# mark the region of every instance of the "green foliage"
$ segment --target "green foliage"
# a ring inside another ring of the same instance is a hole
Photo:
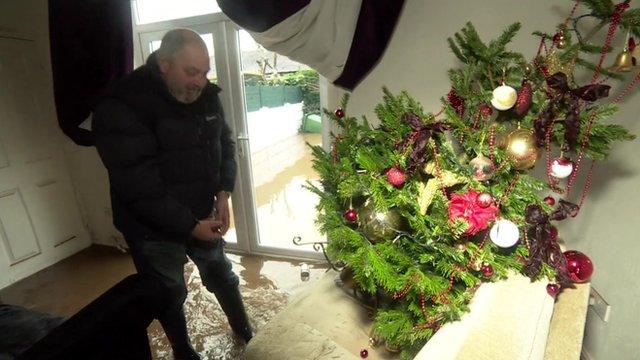
[[[299,86],[302,91],[303,103],[303,112],[305,115],[314,114],[320,115],[319,77],[317,71],[310,69],[306,70],[300,70],[293,72],[284,74],[275,79],[274,80],[274,84],[279,84],[293,86]]]
[[[296,86],[302,90],[303,110],[304,117],[311,114],[320,114],[319,76],[316,70],[308,69],[306,70],[300,70],[288,73],[275,73],[262,76],[258,74],[244,74],[244,79],[245,85]]]
[[[615,5],[619,3],[608,0],[583,0],[582,3],[588,7],[590,11],[589,15],[600,20],[603,24],[609,21],[615,10]],[[623,12],[620,23],[624,29],[628,29],[636,36],[640,36],[640,9],[635,8],[631,8]]]

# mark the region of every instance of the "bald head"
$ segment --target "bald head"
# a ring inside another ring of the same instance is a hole
[[[194,31],[187,29],[175,29],[166,33],[162,40],[161,46],[156,55],[159,68],[162,76],[171,94],[179,101],[185,103],[191,103],[197,100],[208,81],[206,76],[210,69],[208,52],[205,44],[201,37]]]
[[[169,30],[162,38],[161,45],[157,52],[157,56],[158,60],[169,61],[172,59],[187,46],[191,47],[194,46],[206,50],[206,45],[202,38],[197,33],[192,30],[184,28]]]

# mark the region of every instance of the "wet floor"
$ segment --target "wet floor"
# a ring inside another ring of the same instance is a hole
[[[6,288],[0,290],[0,302],[24,306],[31,309],[63,316],[71,316],[123,278],[135,271],[129,255],[112,248],[94,246],[81,252]],[[300,273],[300,262],[263,257],[228,254],[234,269],[241,279],[241,290],[250,319],[258,331],[267,322],[287,305],[291,296],[309,286],[325,273],[326,265],[322,263],[310,264],[310,280],[302,281]],[[202,285],[197,271],[191,262],[185,266],[185,277],[189,290],[189,295],[185,304],[185,311],[188,321],[190,334],[195,347],[205,359],[241,359],[243,348],[233,337],[224,316],[215,299]],[[150,339],[154,353],[156,359],[172,359],[169,346],[159,325],[155,321],[149,329]]]

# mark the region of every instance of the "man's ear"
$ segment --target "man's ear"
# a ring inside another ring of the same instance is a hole
[[[164,60],[159,60],[158,63],[159,69],[162,74],[166,74],[168,72],[172,65],[170,61],[166,59],[162,59]]]

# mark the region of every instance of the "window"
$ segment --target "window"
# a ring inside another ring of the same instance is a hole
[[[144,24],[182,18],[200,15],[216,13],[220,13],[221,11],[215,0],[133,0],[134,7],[136,15],[136,24]]]

